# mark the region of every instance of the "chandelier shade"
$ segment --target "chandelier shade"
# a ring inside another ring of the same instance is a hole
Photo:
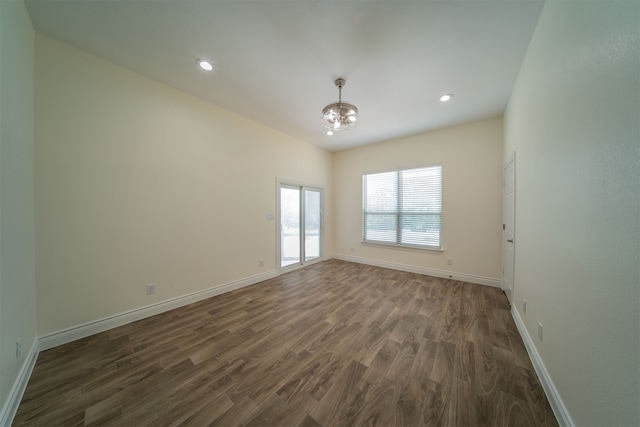
[[[342,88],[345,84],[345,79],[340,78],[334,81],[339,90],[339,101],[328,105],[322,109],[322,120],[323,126],[333,131],[348,130],[356,126],[358,115],[358,110],[356,106],[346,102],[342,102],[341,93]]]

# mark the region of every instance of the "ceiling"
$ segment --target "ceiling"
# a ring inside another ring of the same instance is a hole
[[[505,108],[544,2],[540,0],[385,0],[74,0],[25,0],[34,28],[38,31],[246,117],[331,151],[336,151],[502,114]],[[342,93],[343,99],[356,105],[360,111],[358,124],[354,129],[327,136],[320,120],[322,108],[339,97],[334,81],[338,76],[347,79]],[[215,68],[210,74],[195,66],[198,58],[210,59]],[[447,103],[440,103],[439,96],[451,92],[455,97]]]

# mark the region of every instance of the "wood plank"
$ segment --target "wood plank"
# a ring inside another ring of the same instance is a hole
[[[423,406],[420,425],[436,426],[447,425],[449,414],[449,406],[451,401],[450,394],[451,394],[450,387],[434,381],[428,380],[425,382],[426,390],[425,402]]]
[[[411,377],[401,391],[396,406],[396,410],[395,419],[396,425],[411,426],[416,426],[421,423],[422,409],[426,399],[427,393],[427,388],[424,383],[413,377]]]
[[[356,387],[368,368],[357,361],[351,361],[331,388],[311,411],[310,415],[322,425],[338,425],[338,418],[340,414],[340,408],[348,402],[350,398],[356,395]]]
[[[206,425],[280,425],[323,426],[372,424],[397,425],[558,425],[511,317],[509,305],[501,289],[335,260],[330,260],[296,270],[255,285],[224,294],[42,352],[37,361],[13,424],[23,426],[74,425],[119,426]]]

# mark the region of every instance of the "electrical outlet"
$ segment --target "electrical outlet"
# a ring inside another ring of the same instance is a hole
[[[527,307],[527,303],[526,299],[523,299],[522,302],[522,309],[523,313],[527,314],[526,313]]]
[[[154,283],[150,283],[152,284],[147,284],[146,289],[147,296],[148,295],[152,295],[156,293],[156,284]]]
[[[18,359],[21,357],[22,353],[22,345],[21,338],[18,338],[17,342],[16,340],[16,359]]]
[[[540,322],[538,322],[538,336],[540,341],[542,341],[543,337],[543,324]]]
[[[259,261],[259,267],[264,267],[264,262],[261,258]]]
[[[450,257],[447,261],[447,265],[451,266],[452,264],[453,266],[453,259],[451,258]]]

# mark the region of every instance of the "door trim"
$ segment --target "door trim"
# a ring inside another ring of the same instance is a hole
[[[516,155],[515,150],[507,159],[503,167],[503,220],[502,243],[502,282],[501,286],[507,297],[511,305],[513,305],[515,285],[515,264],[516,242],[515,233],[516,227]],[[511,269],[512,274],[511,281],[511,285],[510,290],[505,280],[506,242],[507,237],[505,231],[505,227],[506,221],[505,214],[507,206],[507,202],[504,197],[506,182],[506,170],[511,163],[513,169],[512,178],[512,190],[513,194],[511,207],[513,219],[512,242],[512,249],[513,255]]]

